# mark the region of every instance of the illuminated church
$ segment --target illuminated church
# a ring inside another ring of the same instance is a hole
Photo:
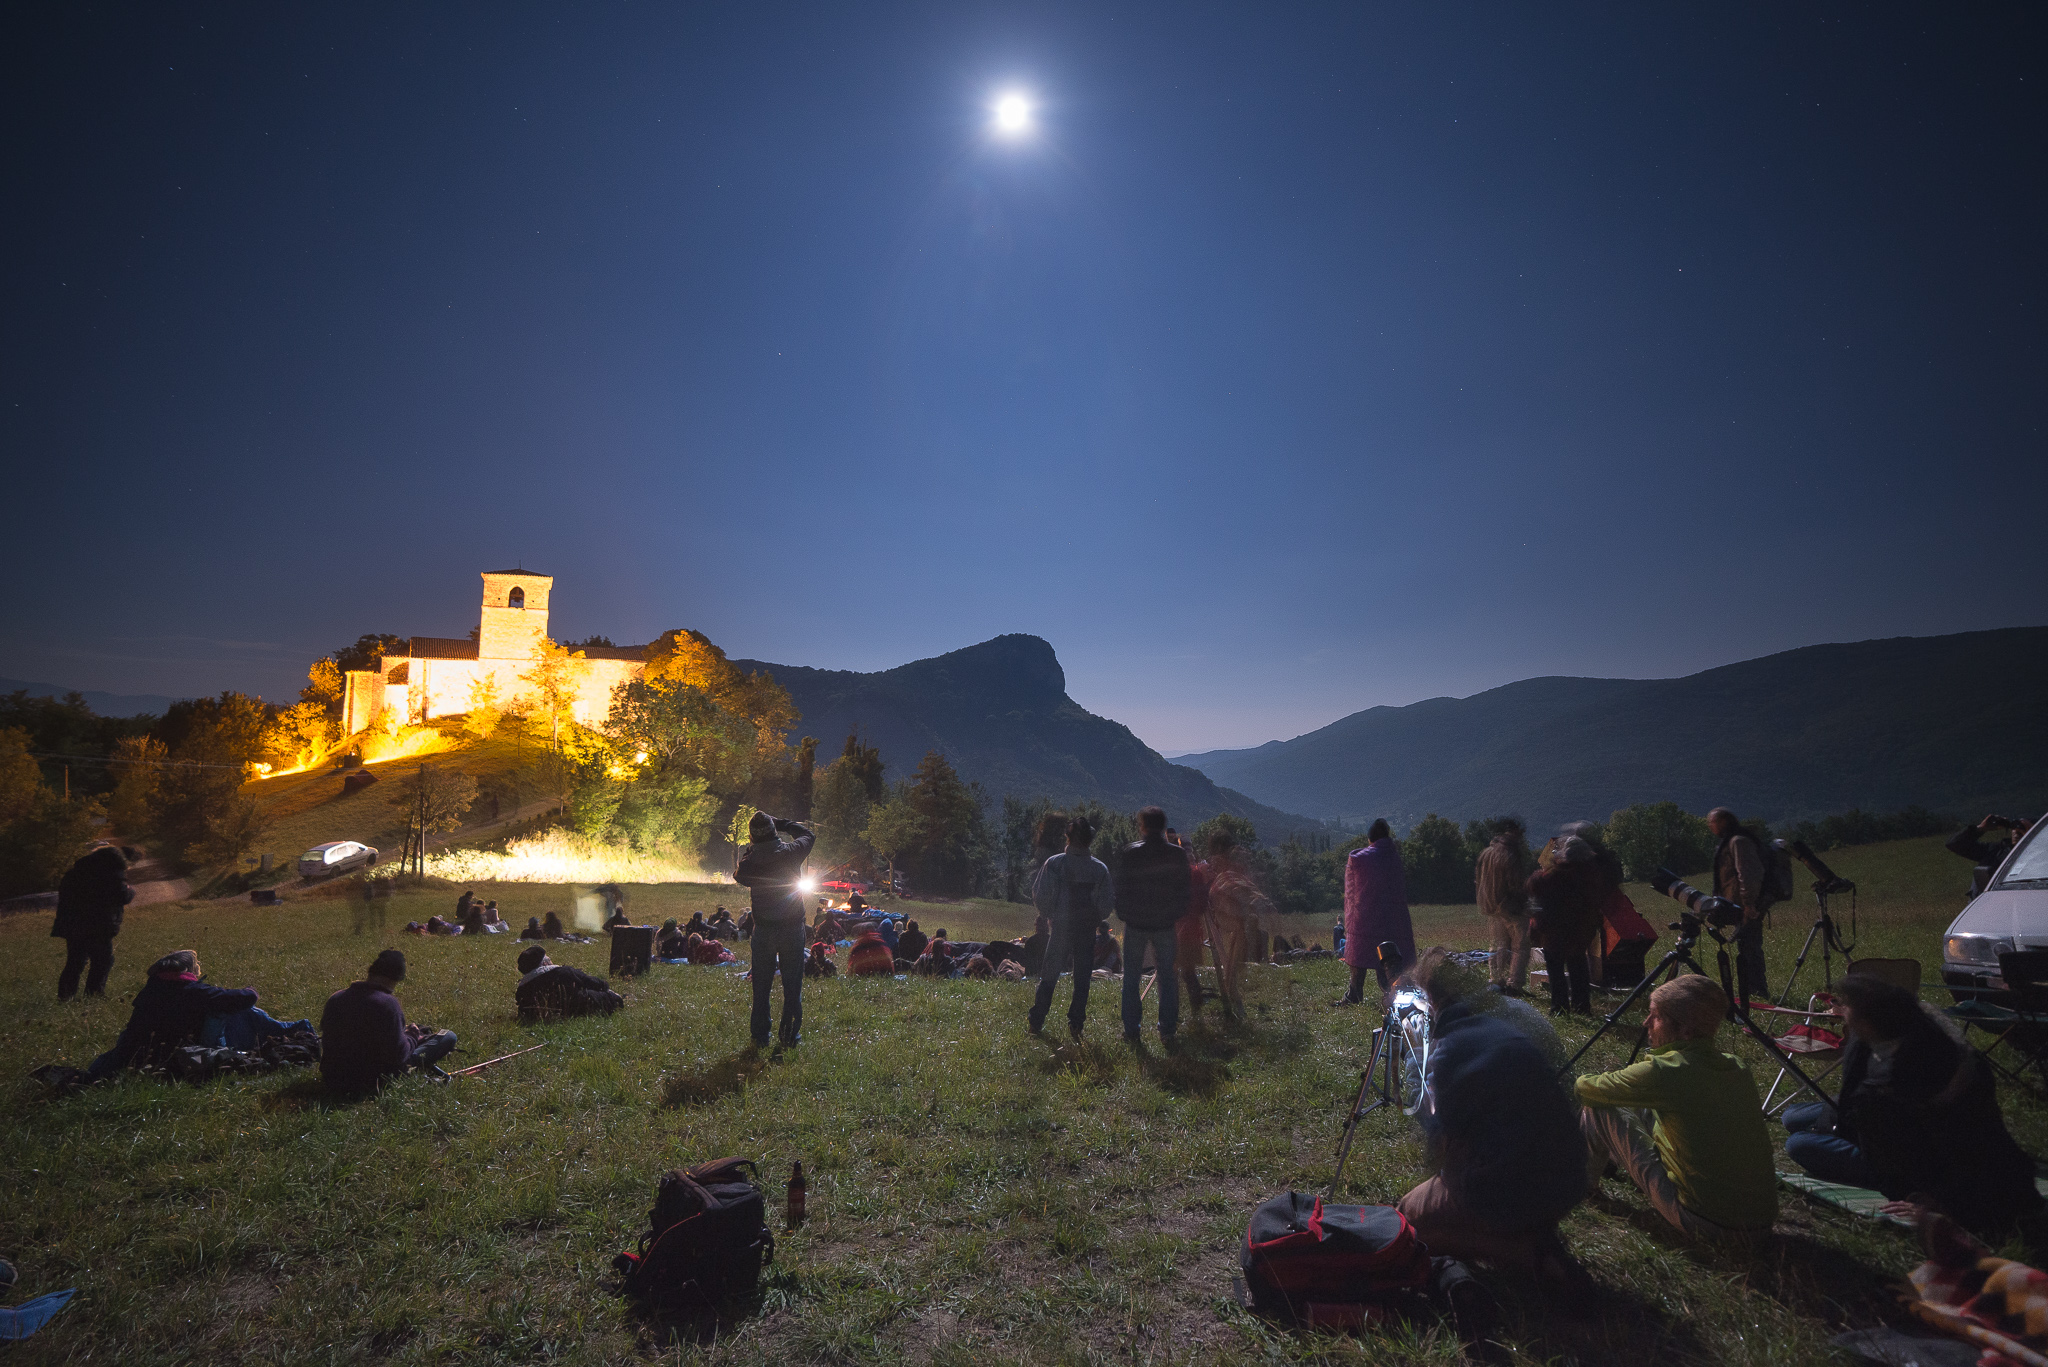
[[[411,637],[402,653],[386,654],[379,669],[347,672],[343,727],[350,735],[373,725],[380,711],[388,709],[407,722],[417,724],[470,711],[486,680],[495,684],[497,706],[508,707],[527,689],[518,676],[531,670],[536,644],[547,637],[551,576],[515,569],[482,573],[483,591],[479,628],[474,639]],[[645,668],[644,647],[578,647],[588,663],[571,710],[577,722],[596,726],[608,716],[614,686],[641,676]]]

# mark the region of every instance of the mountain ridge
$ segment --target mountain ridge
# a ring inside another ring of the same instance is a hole
[[[1037,636],[1015,633],[871,674],[740,659],[731,662],[744,670],[766,672],[789,691],[802,717],[797,730],[820,740],[821,762],[835,757],[839,741],[855,727],[882,753],[892,779],[906,776],[929,750],[938,750],[968,780],[980,783],[991,799],[1048,797],[1060,803],[1092,799],[1122,811],[1156,802],[1184,830],[1222,811],[1249,818],[1268,842],[1321,828],[1318,821],[1263,804],[1221,786],[1197,769],[1168,762],[1120,723],[1090,713],[1065,694],[1065,676],[1052,645]]]
[[[1873,811],[1917,805],[1959,813],[2040,805],[2048,766],[2048,720],[2025,701],[2048,696],[2048,627],[2019,627],[1932,637],[1895,637],[1803,647],[1666,680],[1619,680],[1542,675],[1471,695],[1361,710],[1285,742],[1182,756],[1182,761],[1258,801],[1309,811],[1348,828],[1379,814],[1405,825],[1432,811],[1462,819],[1516,810],[1541,827],[1580,817],[1600,818],[1632,802],[1671,799],[1696,812],[1718,804],[1776,822],[1860,807]]]

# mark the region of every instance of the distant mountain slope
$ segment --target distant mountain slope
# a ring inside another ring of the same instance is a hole
[[[144,714],[162,715],[178,699],[155,695],[122,695],[90,690],[75,690],[80,692],[87,706],[98,716],[123,717]],[[0,678],[0,695],[24,691],[35,697],[61,698],[73,690],[57,685],[12,679]]]
[[[1125,811],[1156,802],[1182,830],[1224,810],[1251,819],[1268,841],[1317,827],[1317,822],[1260,804],[1221,787],[1196,769],[1168,763],[1119,723],[1093,715],[1065,695],[1063,671],[1051,646],[1039,637],[1014,634],[879,673],[834,671],[740,659],[733,662],[746,671],[764,670],[789,690],[803,717],[797,731],[820,739],[820,763],[836,755],[847,733],[857,725],[884,757],[891,780],[907,777],[928,751],[941,751],[964,777],[979,782],[991,797],[1093,799]]]
[[[1671,680],[1530,679],[1465,698],[1368,709],[1303,736],[1250,749],[1184,756],[1182,761],[1261,801],[1334,819],[1348,828],[1380,814],[1402,827],[1432,810],[1462,819],[1516,810],[1541,828],[1581,817],[1599,818],[1631,802],[1670,799],[1697,813],[1719,804],[1775,822],[1859,807],[1878,811],[1916,804],[1962,816],[2007,809],[2038,814],[2048,797],[2048,627],[1807,647]]]

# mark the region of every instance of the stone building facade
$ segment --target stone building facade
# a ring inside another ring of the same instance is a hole
[[[535,646],[547,636],[552,577],[518,569],[482,573],[483,595],[476,639],[410,637],[404,653],[387,654],[378,670],[347,672],[343,724],[349,734],[369,728],[385,708],[414,725],[469,711],[484,679],[495,683],[498,706],[509,707],[527,688],[518,677],[532,669]],[[643,675],[645,647],[583,647],[587,667],[572,708],[576,721],[590,726],[602,723],[608,715],[614,686]]]

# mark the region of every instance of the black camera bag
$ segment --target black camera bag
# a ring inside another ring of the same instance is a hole
[[[623,1278],[623,1292],[662,1311],[698,1310],[755,1289],[763,1262],[773,1262],[773,1237],[766,1225],[764,1192],[750,1176],[758,1177],[758,1168],[750,1159],[726,1158],[663,1174],[637,1252],[621,1253],[613,1262]]]

